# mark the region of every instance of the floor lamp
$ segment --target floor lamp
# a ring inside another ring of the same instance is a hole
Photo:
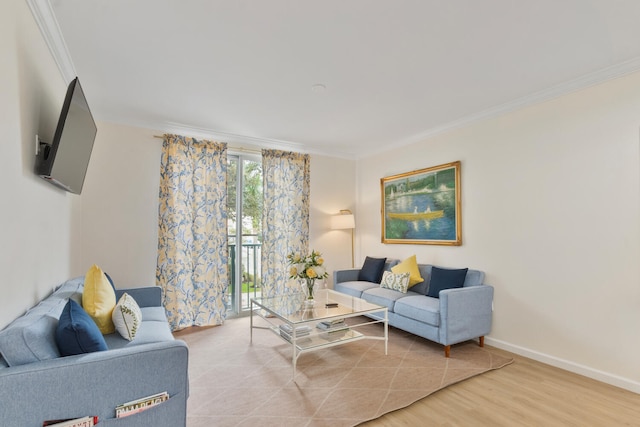
[[[340,210],[340,214],[331,217],[331,229],[337,230],[340,229],[351,229],[351,248],[352,268],[356,267],[355,266],[354,261],[354,237],[355,221],[353,213],[349,210]]]

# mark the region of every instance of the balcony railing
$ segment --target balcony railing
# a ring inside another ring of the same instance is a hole
[[[250,298],[259,297],[261,294],[261,279],[260,275],[261,255],[261,243],[243,243],[238,250],[235,240],[235,236],[229,236],[229,270],[228,309],[233,311],[237,300],[236,294],[240,292],[240,304],[239,311],[250,310]],[[242,279],[240,282],[240,289],[237,289],[237,276],[238,272],[237,267],[237,262],[241,262]]]

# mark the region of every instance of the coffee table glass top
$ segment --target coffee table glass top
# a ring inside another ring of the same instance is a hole
[[[381,306],[371,303],[359,298],[344,294],[328,289],[321,289],[316,292],[313,306],[308,306],[305,302],[305,296],[300,293],[270,297],[252,298],[253,303],[285,321],[292,324],[324,320],[336,317],[350,317],[362,314],[372,313],[386,310],[386,307]],[[327,307],[326,303],[338,303],[338,307]]]

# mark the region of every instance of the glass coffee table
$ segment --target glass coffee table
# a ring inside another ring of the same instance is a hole
[[[386,356],[388,345],[388,316],[387,307],[370,303],[362,299],[327,289],[323,289],[316,292],[314,304],[309,307],[303,294],[294,294],[251,299],[251,315],[250,319],[251,337],[251,343],[253,336],[253,329],[269,329],[284,340],[292,345],[293,378],[295,381],[297,359],[303,353],[343,344],[362,339],[384,340]],[[365,335],[355,329],[375,323],[384,323],[384,336],[377,336]],[[346,319],[376,313],[376,317],[366,321],[347,322]],[[270,326],[254,326],[254,314],[264,319]]]

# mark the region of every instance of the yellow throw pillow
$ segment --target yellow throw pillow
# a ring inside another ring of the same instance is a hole
[[[103,272],[97,265],[93,265],[86,274],[82,299],[82,304],[84,309],[94,321],[102,334],[109,334],[115,332],[115,327],[112,318],[112,313],[116,303],[116,299],[114,290]]]
[[[406,272],[410,273],[409,288],[415,285],[424,281],[424,279],[422,278],[417,264],[416,255],[413,255],[390,269],[395,274],[405,273]]]

